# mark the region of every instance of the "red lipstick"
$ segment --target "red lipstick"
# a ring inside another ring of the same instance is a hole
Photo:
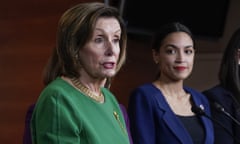
[[[173,68],[179,71],[182,71],[186,69],[186,67],[184,66],[176,66]]]

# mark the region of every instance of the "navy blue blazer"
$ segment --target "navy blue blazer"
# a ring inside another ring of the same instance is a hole
[[[204,91],[203,90],[204,95],[206,95],[209,100],[211,106],[212,116],[215,120],[219,122],[222,126],[216,123],[214,123],[215,135],[215,144],[235,144],[240,143],[240,126],[239,126],[235,123],[227,116],[221,112],[216,109],[212,104],[215,102],[216,102],[223,106],[226,112],[230,113],[233,117],[239,121],[240,121],[240,108],[239,104],[234,103],[233,97],[231,92],[228,91],[219,85],[217,85],[212,88]],[[238,139],[238,142],[234,141],[234,138],[232,137],[235,137],[235,139]],[[227,131],[222,128],[223,125],[227,130]],[[228,133],[229,131],[231,134],[231,135]]]
[[[174,113],[166,101],[160,90],[156,88],[153,84],[149,83],[141,86],[135,89],[130,96],[128,107],[128,111],[130,122],[130,129],[134,144],[193,144],[192,138],[186,129],[181,121]],[[198,106],[204,107],[206,114],[210,115],[210,110],[208,102],[205,96],[198,92],[190,88],[184,87],[185,91],[191,94],[194,103]],[[203,124],[205,131],[205,144],[213,144],[214,138],[213,126],[211,120],[210,120],[202,115],[200,119]]]

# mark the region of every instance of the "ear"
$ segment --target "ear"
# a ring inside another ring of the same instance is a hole
[[[159,53],[155,51],[157,50],[152,49],[152,53],[153,59],[156,65],[157,64],[159,63],[159,56],[158,58],[159,54]]]

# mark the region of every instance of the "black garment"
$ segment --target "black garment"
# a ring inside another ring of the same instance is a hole
[[[178,114],[178,118],[180,118],[180,119],[189,133],[192,138],[194,144],[202,144],[204,143],[205,135],[204,129],[202,124],[200,122],[198,117],[196,116],[179,116]]]
[[[222,127],[218,124],[214,122],[215,144],[240,144],[240,126],[239,126],[232,120],[223,113],[218,110],[213,106],[214,102],[216,102],[223,106],[225,110],[226,111],[231,114],[234,118],[240,121],[240,115],[239,110],[240,112],[240,107],[233,99],[232,93],[228,91],[219,85],[216,86],[210,89],[204,91],[203,94],[208,98],[211,108],[212,118],[221,123]],[[225,130],[222,126],[223,126],[228,130]],[[228,133],[230,132],[231,134]]]

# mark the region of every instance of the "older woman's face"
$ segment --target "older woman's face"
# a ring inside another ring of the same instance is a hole
[[[158,62],[158,64],[160,71],[161,78],[170,79],[174,81],[183,80],[188,77],[191,73],[193,67],[194,59],[194,55],[193,41],[189,35],[183,32],[175,32],[170,34],[164,39],[159,51],[160,52],[153,51],[153,54],[154,60]]]
[[[115,75],[116,71],[116,66],[119,58],[120,50],[120,49],[121,27],[117,19],[113,18],[109,18],[103,17],[97,20],[95,28],[94,28],[92,37],[80,51],[79,55],[82,66],[81,72],[80,70],[81,75],[89,76],[92,78],[100,78],[111,77]]]

